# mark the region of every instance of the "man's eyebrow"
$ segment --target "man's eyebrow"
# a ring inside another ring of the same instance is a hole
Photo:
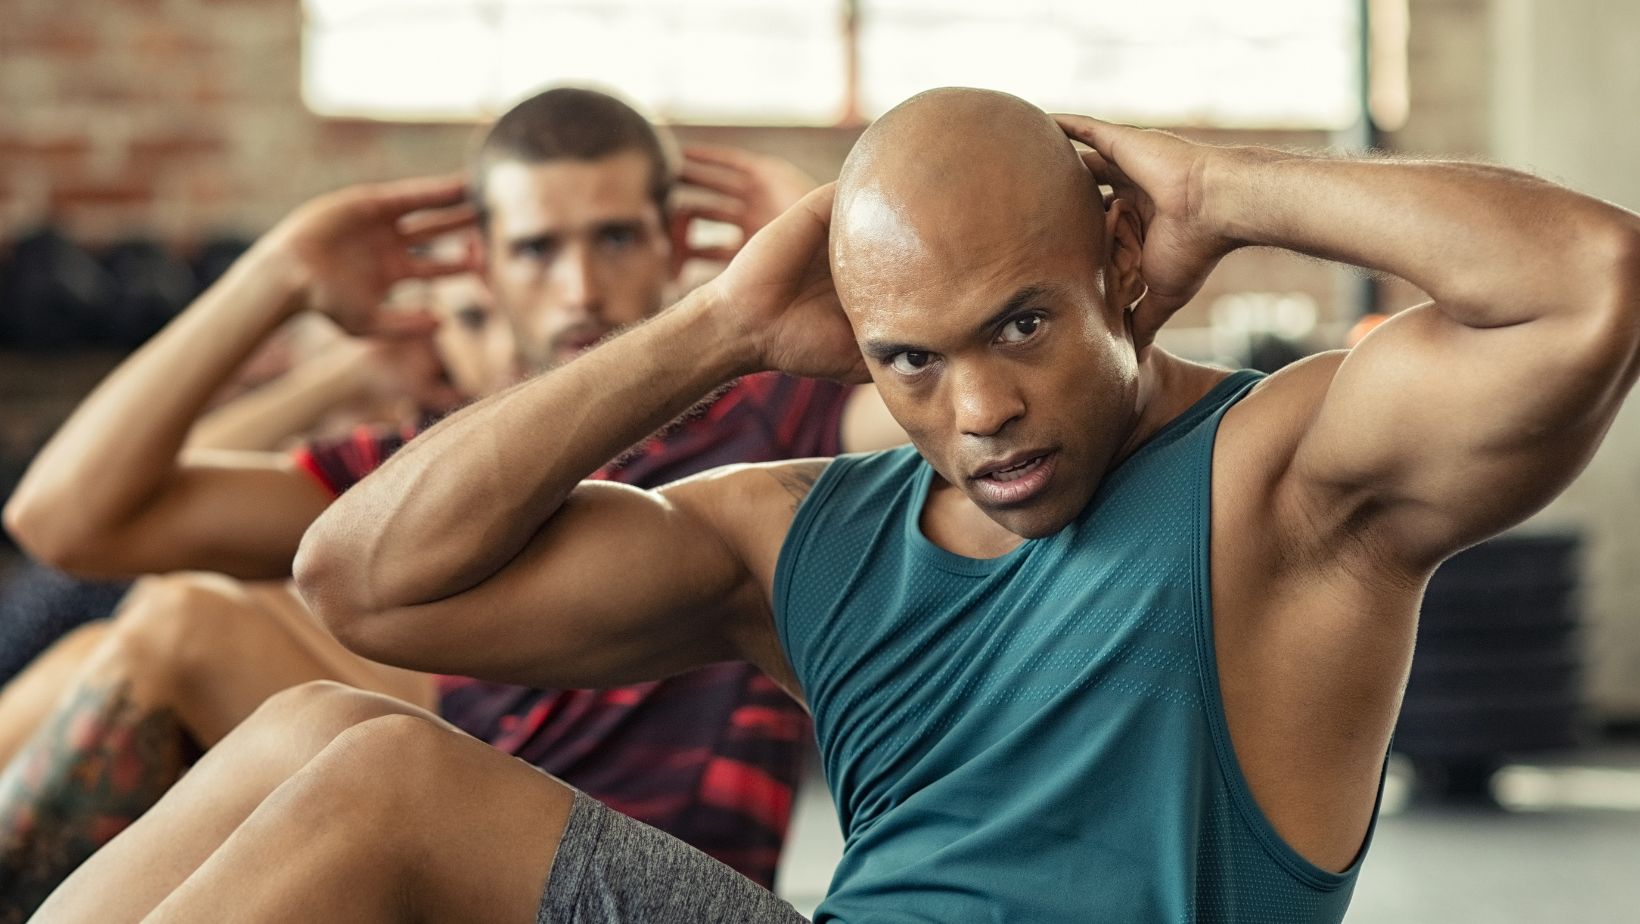
[[[508,238],[506,246],[509,251],[516,251],[524,247],[544,245],[554,243],[559,239],[560,235],[555,232],[538,232],[518,235]]]
[[[903,352],[927,352],[915,344],[868,339],[861,347],[862,353],[868,357],[879,362],[886,362],[894,356]]]
[[[1000,308],[978,326],[977,331],[988,336],[990,332],[1035,302],[1055,296],[1060,291],[1055,287],[1043,284],[1031,284],[1021,288],[1004,301]],[[867,339],[862,345],[862,354],[883,363],[902,352],[928,352],[927,348],[913,343]]]
[[[1020,288],[1003,303],[1004,304],[976,329],[983,333],[987,333],[1004,323],[1011,317],[1036,302],[1044,300],[1058,294],[1058,290],[1052,286],[1041,284],[1031,284]]]

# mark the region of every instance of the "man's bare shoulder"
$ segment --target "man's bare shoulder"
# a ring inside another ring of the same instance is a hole
[[[1268,376],[1253,387],[1249,393],[1225,414],[1216,442],[1215,456],[1245,461],[1236,467],[1260,471],[1271,478],[1287,470],[1302,437],[1320,409],[1340,365],[1348,353],[1341,350],[1315,354],[1293,363]]]
[[[1264,378],[1226,415],[1225,424],[1232,429],[1248,426],[1281,428],[1301,427],[1319,407],[1327,392],[1339,367],[1348,354],[1348,350],[1334,350],[1311,355],[1288,365]]]

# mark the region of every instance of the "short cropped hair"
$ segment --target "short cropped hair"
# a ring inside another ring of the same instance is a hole
[[[482,213],[487,211],[486,188],[489,171],[500,162],[539,164],[563,159],[589,161],[628,151],[638,151],[650,161],[649,193],[663,216],[667,213],[667,200],[676,176],[676,145],[669,131],[653,124],[630,105],[606,93],[579,87],[554,87],[523,100],[497,119],[485,135],[474,158],[472,198]],[[488,215],[481,215],[485,228]]]

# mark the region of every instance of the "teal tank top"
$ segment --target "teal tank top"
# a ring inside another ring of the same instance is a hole
[[[1260,377],[1245,371],[1225,380],[1108,474],[1089,506],[1067,528],[994,559],[970,559],[939,548],[922,535],[918,522],[934,473],[911,447],[833,460],[801,506],[779,556],[774,593],[776,628],[812,711],[826,776],[839,813],[846,849],[815,920],[864,924],[1003,922],[1337,922],[1345,912],[1360,864],[1339,875],[1305,861],[1278,836],[1254,802],[1231,749],[1216,673],[1209,592],[1210,478],[1214,438],[1222,416]]]

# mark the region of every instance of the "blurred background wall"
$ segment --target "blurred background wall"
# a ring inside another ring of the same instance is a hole
[[[10,248],[43,225],[92,250],[137,237],[194,261],[210,242],[254,237],[306,197],[350,182],[458,169],[474,137],[477,118],[398,121],[316,114],[303,97],[304,5],[298,0],[127,0],[117,3],[5,0],[0,5],[0,248]],[[1632,208],[1640,208],[1640,178],[1631,165],[1639,149],[1640,56],[1632,51],[1640,26],[1640,4],[1611,0],[1403,0],[1377,4],[1390,28],[1404,28],[1405,115],[1376,140],[1390,151],[1480,157],[1531,169]],[[1640,413],[1630,408],[1584,479],[1546,517],[1586,533],[1588,696],[1601,722],[1640,721],[1640,458]],[[1213,321],[1237,306],[1271,305],[1297,295],[1313,316],[1306,348],[1335,347],[1360,309],[1361,279],[1351,272],[1283,254],[1256,251],[1233,254],[1178,323],[1173,342],[1186,352],[1213,355]],[[36,447],[86,389],[124,352],[119,345],[63,344],[50,349],[0,345],[0,496]],[[836,124],[799,127],[691,124],[679,127],[682,138],[735,144],[786,156],[820,179],[832,178],[858,132],[858,121],[844,118]],[[1352,137],[1326,129],[1258,130],[1176,124],[1194,137],[1319,147]],[[1383,280],[1374,296],[1384,309],[1404,308],[1420,298],[1405,282]],[[1081,108],[1098,113],[1098,99]]]

